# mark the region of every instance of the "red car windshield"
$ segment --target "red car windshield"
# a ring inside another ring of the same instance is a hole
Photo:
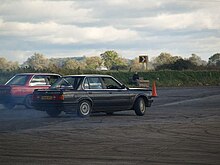
[[[6,84],[7,85],[25,85],[26,81],[27,81],[29,76],[27,75],[17,75],[15,76],[9,80]]]

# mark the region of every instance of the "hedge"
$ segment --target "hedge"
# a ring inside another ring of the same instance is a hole
[[[220,70],[215,70],[217,71],[148,71],[138,72],[139,76],[145,78],[143,79],[149,80],[152,85],[152,81],[156,81],[158,87],[166,87],[187,86],[220,86]],[[61,70],[56,72],[62,75],[83,74],[106,74],[111,75],[126,85],[130,86],[134,85],[130,84],[129,80],[135,72],[121,71],[105,71],[77,70]],[[0,71],[0,84],[4,84],[7,80],[15,74],[17,73],[32,72],[51,72],[47,70],[36,71],[32,70],[18,70],[16,71]]]

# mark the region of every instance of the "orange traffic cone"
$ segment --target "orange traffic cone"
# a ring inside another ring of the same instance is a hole
[[[155,80],[154,82],[153,80],[152,93],[152,97],[157,97],[156,84]]]

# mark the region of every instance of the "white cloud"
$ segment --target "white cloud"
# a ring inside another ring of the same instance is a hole
[[[1,2],[0,9],[0,13],[2,18],[13,22],[17,21],[24,22],[38,22],[53,21],[63,23],[84,23],[92,21],[94,21],[94,18],[90,17],[92,16],[92,9],[88,8],[80,8],[75,1],[57,1],[27,0],[18,0],[16,1],[5,1]]]
[[[137,28],[144,27],[160,30],[169,29],[174,29],[172,30],[179,29],[189,29],[193,30],[210,29],[219,29],[220,27],[220,14],[216,13],[217,14],[212,14],[207,11],[197,11],[189,13],[180,13],[174,14],[164,13],[160,14],[155,17],[149,17],[135,18],[130,20],[126,20],[130,23],[129,24]]]
[[[106,3],[111,6],[118,6],[124,8],[128,8],[143,9],[143,8],[146,9],[151,8],[158,7],[162,5],[162,3],[167,3],[167,1],[163,1],[157,0],[158,1],[152,0],[134,0],[136,1],[132,0],[107,0]]]
[[[9,22],[5,22],[1,21],[0,24],[1,29],[0,34],[6,36],[6,35],[10,36],[14,36],[25,37],[29,40],[34,40],[45,41],[49,43],[67,44],[83,42],[81,43],[103,42],[109,42],[117,40],[119,41],[121,40],[125,40],[138,38],[138,36],[136,32],[128,29],[117,29],[111,26],[101,27],[78,27],[74,25],[66,25],[58,24],[54,22],[44,22],[33,24],[35,23],[29,23]]]
[[[161,51],[166,51],[174,55],[179,54],[186,57],[192,53],[196,53],[206,59],[214,53],[219,51],[220,43],[220,24],[219,1],[206,1],[198,0],[194,1],[186,0],[182,1],[176,0],[135,0],[75,0],[71,1],[51,0],[19,0],[15,1],[7,0],[2,0],[0,7],[0,50],[1,56],[10,57],[15,51],[16,58],[10,58],[20,60],[26,57],[28,54],[33,55],[34,52],[42,53],[48,56],[56,55],[60,56],[81,54],[89,56],[90,52],[99,54],[109,49],[117,50],[123,57],[131,58],[135,55],[147,53],[151,56],[159,55]]]
[[[9,50],[1,50],[0,55],[0,57],[4,57],[8,60],[11,61],[17,61],[21,64],[25,61],[31,56],[34,55],[35,52],[33,51],[34,52],[30,51],[18,50],[13,50],[7,49]]]

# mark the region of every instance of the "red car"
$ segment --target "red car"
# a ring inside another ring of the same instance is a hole
[[[32,100],[32,94],[35,89],[46,89],[50,87],[57,79],[61,77],[59,74],[47,73],[19,73],[21,74],[17,74],[11,78],[8,82],[5,83],[5,85],[0,85],[0,104],[3,104],[5,108],[10,109],[11,109],[16,105],[20,104],[25,105],[25,107],[29,109],[32,108],[31,102]]]

